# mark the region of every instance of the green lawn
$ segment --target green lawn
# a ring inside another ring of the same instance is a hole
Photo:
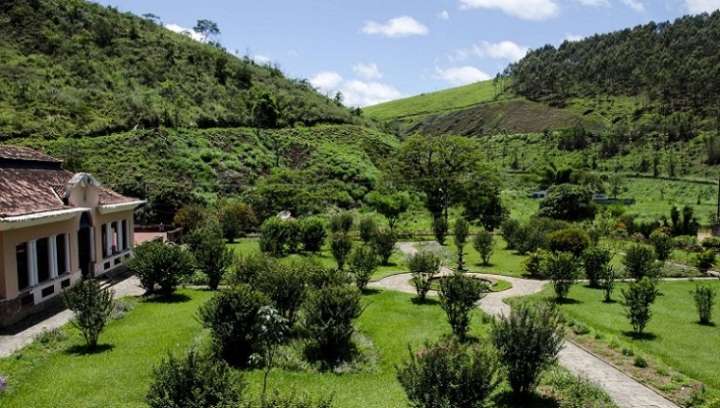
[[[494,251],[490,260],[490,265],[483,265],[481,259],[480,255],[469,242],[465,247],[465,256],[466,268],[472,272],[511,276],[516,277],[520,277],[524,274],[523,265],[526,256],[520,255],[514,251],[506,249],[506,243],[503,238],[499,236],[495,236]],[[449,257],[448,262],[450,267],[454,269],[457,264],[457,251],[455,246],[451,237],[448,237],[447,244],[448,253]],[[472,242],[472,236],[468,240]]]
[[[720,366],[720,353],[718,349],[720,342],[720,327],[700,325],[691,292],[695,288],[696,282],[662,282],[659,287],[663,294],[652,307],[653,316],[647,328],[648,339],[637,340],[629,335],[631,327],[625,316],[623,307],[619,302],[608,304],[601,302],[602,294],[600,290],[591,289],[581,285],[575,285],[569,295],[573,302],[561,305],[562,310],[568,318],[582,322],[607,338],[614,337],[631,348],[646,354],[694,379],[698,380],[715,389],[720,391],[720,376],[717,371]],[[544,292],[529,299],[535,300],[551,297],[552,289],[549,285]],[[617,301],[621,299],[620,290],[627,285],[619,284],[614,297]],[[720,323],[720,308],[716,305],[714,314],[716,322]],[[706,283],[720,290],[720,281],[711,281]]]

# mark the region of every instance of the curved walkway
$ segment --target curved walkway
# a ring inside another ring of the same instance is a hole
[[[633,379],[598,357],[588,352],[571,342],[566,342],[559,355],[559,363],[574,374],[585,378],[603,388],[620,408],[679,408],[678,406],[651,389]],[[509,290],[487,294],[479,303],[479,307],[485,312],[493,316],[506,315],[510,313],[510,306],[503,301],[510,297],[530,295],[541,291],[547,282],[486,274],[478,274],[478,276],[505,280],[512,283],[513,287]],[[370,287],[411,293],[415,293],[415,289],[410,282],[411,274],[399,274],[370,283]],[[398,249],[407,255],[417,252],[413,243],[398,243]],[[440,274],[450,273],[450,269],[444,268]]]

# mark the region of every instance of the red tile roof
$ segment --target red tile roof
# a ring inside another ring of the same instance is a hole
[[[28,161],[55,163],[61,163],[61,161],[43,153],[26,147],[9,145],[0,145],[0,159]]]

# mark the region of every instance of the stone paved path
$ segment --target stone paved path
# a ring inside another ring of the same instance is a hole
[[[576,375],[586,378],[604,389],[620,408],[679,408],[678,406],[647,387],[628,376],[601,359],[570,342],[566,342],[559,355],[559,363]],[[542,290],[547,282],[486,274],[477,274],[481,277],[506,280],[514,285],[511,289],[486,295],[479,303],[480,308],[487,313],[494,316],[506,315],[510,313],[510,306],[503,301],[510,297],[531,295]],[[411,293],[415,293],[415,289],[410,282],[411,274],[399,274],[370,283],[370,287]],[[397,248],[402,252],[409,255],[417,251],[413,243],[400,243]],[[446,268],[440,273],[447,274],[450,270]]]
[[[0,335],[0,358],[8,356],[28,345],[40,334],[46,331],[59,328],[68,323],[73,318],[73,313],[68,310],[64,310],[23,330],[15,334],[5,335]],[[119,298],[129,296],[139,296],[143,294],[144,290],[140,285],[139,281],[136,277],[132,276],[121,281],[111,286],[115,298]]]

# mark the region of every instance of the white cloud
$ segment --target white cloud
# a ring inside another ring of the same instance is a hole
[[[686,0],[686,4],[687,8],[690,13],[697,14],[705,12],[711,13],[719,9],[720,9],[720,0]]]
[[[450,61],[461,61],[466,59],[471,56],[475,56],[483,58],[506,60],[513,62],[520,60],[527,54],[528,48],[517,44],[511,41],[503,41],[495,43],[491,43],[486,41],[483,41],[468,48],[456,50],[450,57]]]
[[[645,10],[645,6],[643,2],[639,0],[622,0],[623,3],[634,10],[638,12],[644,12]]]
[[[355,74],[364,79],[369,80],[373,80],[382,78],[382,74],[377,65],[378,64],[372,63],[367,64],[363,63],[359,63],[352,68]]]
[[[447,10],[443,10],[437,15],[439,19],[445,20],[449,20],[450,18],[449,12]]]
[[[408,16],[403,16],[394,18],[382,23],[371,21],[366,22],[361,31],[370,35],[381,35],[392,38],[397,37],[404,37],[416,35],[427,35],[429,31],[427,27],[413,18]]]
[[[260,65],[265,65],[270,63],[271,59],[269,57],[262,55],[252,55],[250,58],[256,63]]]
[[[330,71],[325,71],[319,73],[314,76],[309,80],[310,84],[317,88],[321,92],[326,93],[330,93],[336,90],[343,80],[342,76],[336,72]]]
[[[191,29],[186,28],[176,24],[165,24],[164,27],[169,30],[178,33],[185,35],[197,41],[201,42],[205,42],[205,38],[199,33],[197,33]]]
[[[582,40],[586,38],[585,36],[581,35],[569,34],[568,32],[564,38],[565,41],[573,42],[577,42]]]
[[[445,69],[436,68],[436,78],[444,80],[454,85],[462,85],[491,79],[491,76],[475,67],[471,66],[464,66],[460,67],[453,67]]]
[[[460,0],[460,9],[475,9],[479,8],[488,9],[497,9],[512,16],[527,20],[544,20],[556,16],[559,11],[559,7],[555,0]]]
[[[609,0],[578,0],[576,1],[585,6],[598,7],[606,7],[610,6],[610,4]]]

